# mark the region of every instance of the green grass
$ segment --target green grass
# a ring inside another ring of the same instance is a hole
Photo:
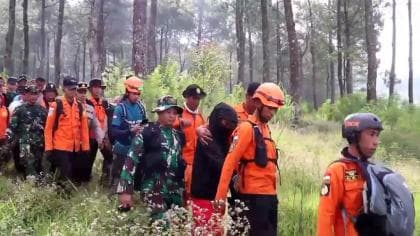
[[[117,204],[116,199],[97,185],[97,175],[91,184],[82,187],[69,198],[58,195],[52,188],[34,188],[28,184],[18,183],[11,177],[0,176],[0,235],[144,235],[144,226],[147,225],[147,212],[141,206],[137,206],[136,210],[128,214],[120,214],[115,211]],[[346,143],[340,138],[339,127],[336,123],[324,122],[316,122],[307,126],[292,130],[281,125],[272,126],[273,138],[277,140],[280,151],[281,186],[279,188],[279,223],[281,235],[315,235],[320,182],[324,171],[330,162],[340,157],[339,152]],[[420,207],[420,175],[418,175],[420,168],[419,162],[414,158],[404,158],[400,156],[382,159],[390,166],[404,175],[415,194],[415,202],[418,216]],[[382,149],[378,152],[378,158],[384,154],[386,150]],[[420,220],[417,216],[416,223],[420,225]],[[420,229],[415,232],[420,236]],[[99,173],[99,167],[95,171]]]

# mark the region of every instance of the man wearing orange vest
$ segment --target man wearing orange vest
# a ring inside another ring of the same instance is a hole
[[[183,112],[180,119],[176,122],[175,127],[179,127],[185,133],[186,143],[183,149],[183,158],[186,163],[185,176],[186,189],[187,197],[189,197],[190,193],[192,173],[192,167],[197,144],[197,128],[205,124],[205,120],[203,116],[198,109],[200,102],[206,95],[202,88],[195,84],[191,84],[184,90],[182,94],[185,99],[184,108]]]
[[[8,110],[6,106],[6,96],[2,93],[0,91],[0,174],[1,176],[2,166],[7,163],[11,156],[10,144],[8,146],[6,132],[9,122],[9,117]],[[0,79],[0,86],[1,84],[2,86],[3,79]]]
[[[45,150],[47,158],[51,163],[53,168],[59,168],[62,178],[68,179],[72,180],[74,169],[73,165],[75,161],[75,157],[81,152],[89,152],[89,138],[88,119],[82,105],[76,99],[77,81],[71,77],[65,77],[63,83],[63,88],[64,96],[52,103],[49,109],[45,130]]]
[[[278,235],[277,230],[277,207],[278,203],[277,196],[277,151],[275,142],[271,139],[271,135],[268,123],[274,116],[279,108],[283,106],[285,102],[282,90],[275,83],[263,83],[257,89],[253,97],[257,108],[253,115],[249,117],[248,121],[240,123],[233,134],[233,140],[223,166],[219,183],[215,199],[215,207],[224,209],[224,207],[233,173],[238,170],[234,183],[238,198],[243,201],[249,210],[244,213],[250,224],[250,235]]]
[[[99,120],[100,128],[104,134],[104,138],[102,142],[98,143],[96,139],[91,139],[90,148],[90,158],[94,160],[97,154],[99,148],[103,158],[102,166],[102,170],[101,183],[105,185],[110,184],[110,177],[112,160],[113,158],[111,142],[110,142],[108,134],[108,119],[110,106],[107,100],[102,97],[104,90],[106,87],[101,79],[92,79],[89,83],[89,91],[91,95],[91,98],[87,100],[87,104],[88,104],[94,107],[96,118]]]
[[[254,94],[257,89],[260,85],[260,83],[254,82],[253,82],[248,85],[245,97],[245,101],[242,103],[235,106],[234,108],[238,116],[239,121],[245,121],[247,120],[249,116],[253,114],[256,108],[255,102],[253,99]]]
[[[357,222],[363,222],[363,220],[355,220],[364,211],[363,202],[363,193],[365,181],[363,171],[355,161],[336,161],[330,165],[324,175],[322,182],[318,215],[318,223],[317,230],[319,236],[358,236],[357,227]],[[377,116],[371,113],[356,113],[346,117],[343,124],[342,133],[343,138],[347,139],[349,145],[343,149],[341,153],[343,158],[359,160],[367,163],[369,158],[373,156],[380,143],[379,136],[383,128],[381,121]],[[384,233],[380,233],[380,227],[375,228],[375,235],[387,235]],[[374,234],[365,234],[369,236]]]

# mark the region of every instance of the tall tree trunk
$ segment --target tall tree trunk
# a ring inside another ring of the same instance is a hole
[[[333,58],[334,48],[332,40],[333,36],[332,28],[330,26],[328,34],[328,39],[329,61],[329,65],[330,85],[330,95],[331,103],[334,104],[335,102],[335,75],[334,68],[335,70]],[[331,1],[333,0],[329,0],[328,3],[328,9],[331,10],[332,10],[332,6]]]
[[[245,59],[245,36],[243,23],[244,15],[244,0],[236,0],[236,9],[235,7],[236,12],[235,17],[236,32],[237,44],[236,42],[237,48],[237,59],[238,63],[237,80],[238,83],[244,83],[244,79]]]
[[[86,52],[87,48],[86,50],[87,44],[86,39],[84,39],[83,42],[83,54],[82,75],[82,81],[86,82]]]
[[[317,70],[316,65],[316,57],[315,34],[312,11],[311,4],[310,0],[307,0],[309,9],[310,23],[310,48],[312,67],[312,90],[313,100],[314,110],[318,110],[317,98],[316,89],[316,74]]]
[[[268,18],[268,11],[267,0],[261,0],[261,7],[262,27],[262,37],[263,57],[263,82],[269,82],[271,81],[270,74],[270,48],[269,41],[270,37],[269,34],[270,30]]]
[[[151,73],[155,68],[157,64],[156,42],[156,27],[157,7],[157,1],[159,0],[151,0],[150,14],[151,14],[149,18],[150,20],[148,23],[148,44],[147,42],[148,48],[147,54],[148,66],[148,72]]]
[[[200,47],[201,45],[202,38],[203,24],[203,13],[204,15],[203,8],[204,0],[198,0],[198,25],[197,42],[197,47]]]
[[[106,62],[105,61],[104,33],[104,18],[103,14],[104,0],[90,0],[91,7],[91,13],[89,19],[89,43],[90,47],[89,52],[90,57],[91,73],[91,78],[101,78],[102,72],[104,71]]]
[[[162,25],[160,32],[160,38],[159,53],[159,64],[162,64],[163,50],[163,44],[164,36],[163,38],[164,32],[163,27]]]
[[[61,70],[61,44],[63,32],[63,24],[64,14],[65,0],[59,0],[59,10],[57,27],[57,31],[55,43],[54,56],[55,73],[54,74],[55,84],[58,88],[60,82]]]
[[[16,22],[15,19],[15,14],[16,0],[9,0],[9,15],[8,30],[6,36],[6,40],[4,59],[4,64],[6,72],[10,75],[14,75],[14,69],[13,52],[14,38]]]
[[[392,7],[392,21],[393,25],[392,40],[392,57],[391,68],[389,78],[389,99],[392,99],[393,94],[394,96],[395,78],[395,67],[396,47],[396,6],[396,2],[397,1],[393,0]]]
[[[295,123],[299,122],[301,113],[300,110],[301,85],[302,70],[301,65],[302,67],[301,51],[298,42],[296,34],[295,24],[294,20],[291,0],[284,0],[284,9],[285,13],[286,25],[288,36],[289,51],[290,61],[290,93],[291,93],[294,110],[294,115],[293,120]]]
[[[349,0],[344,0],[344,16],[345,36],[345,50],[344,54],[345,60],[345,86],[347,94],[352,94],[353,92],[353,87],[352,68],[352,60],[350,56],[351,44],[351,38],[350,27],[351,27],[348,16],[348,10]]]
[[[76,52],[74,56],[73,67],[74,72],[76,80],[79,81],[80,81],[79,60],[80,45],[78,42]]]
[[[104,5],[106,0],[95,0],[99,2],[98,3],[97,13],[96,14],[98,19],[97,24],[97,36],[96,34],[97,40],[97,49],[99,56],[100,60],[99,61],[99,65],[100,73],[99,78],[101,78],[103,72],[104,72],[106,65],[106,52],[104,40],[105,34],[105,28],[104,9]]]
[[[29,33],[28,14],[28,0],[24,0],[22,1],[23,15],[23,25],[24,45],[24,52],[23,63],[22,61],[23,66],[22,73],[24,74],[28,74],[29,64]]]
[[[46,51],[45,53],[46,47],[46,41],[45,22],[45,14],[46,4],[46,0],[41,0],[41,21],[40,38],[41,42],[40,63],[38,73],[39,76],[45,77],[45,72],[44,74],[45,68],[45,57]]]
[[[413,95],[413,61],[412,50],[413,46],[412,45],[412,15],[411,0],[408,0],[408,7],[409,27],[409,79],[408,77],[409,83],[408,90],[409,99],[409,103],[412,104],[413,104],[414,100]]]
[[[342,71],[343,73],[342,64],[342,60],[343,62],[342,55],[342,39],[341,35],[342,31],[342,13],[341,6],[342,0],[337,0],[337,19],[336,17],[337,23],[337,76],[339,87],[340,92],[340,96],[343,97],[345,89],[344,90],[343,76]]]
[[[146,36],[145,34],[147,29],[146,28],[147,4],[147,0],[134,0],[133,9],[133,55],[132,62],[134,73],[137,75],[146,75],[146,68],[145,63],[147,48]]]
[[[376,56],[377,48],[377,35],[375,31],[374,23],[373,18],[373,9],[372,0],[364,0],[365,10],[365,21],[366,43],[367,47],[366,49],[368,56],[368,64],[367,87],[367,101],[377,100],[376,88],[377,70],[377,60]]]
[[[50,38],[48,37],[46,37],[46,67],[45,76],[46,74],[46,80],[50,82]]]
[[[282,84],[283,88],[284,86],[284,82],[281,74],[282,56],[282,49],[281,38],[280,31],[281,33],[280,16],[280,11],[279,4],[280,0],[277,0],[276,5],[276,55],[276,70],[277,84]]]
[[[253,48],[252,35],[250,19],[250,14],[248,10],[247,12],[246,23],[247,27],[248,39],[248,53],[249,61],[248,59],[249,69],[249,82],[253,82],[254,78],[253,77],[253,67],[254,62],[253,57],[254,52],[252,51],[254,50]]]

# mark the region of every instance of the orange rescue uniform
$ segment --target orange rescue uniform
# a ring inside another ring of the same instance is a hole
[[[79,108],[76,99],[74,99],[72,105],[65,98],[61,98],[63,106],[63,111],[59,118],[58,126],[55,132],[53,131],[57,113],[57,103],[53,102],[49,109],[45,130],[45,151],[59,150],[64,151],[72,152],[85,151],[89,151],[89,138],[88,119],[85,111],[80,117],[79,112]]]
[[[4,140],[6,137],[6,129],[7,131],[9,121],[8,116],[8,111],[6,106],[0,106],[0,140]],[[1,93],[0,95],[1,97]]]
[[[224,163],[215,199],[218,200],[226,200],[229,188],[229,184],[231,180],[233,172],[238,169],[239,171],[239,178],[237,185],[240,194],[267,195],[277,195],[276,187],[277,189],[277,164],[277,152],[275,143],[271,140],[271,136],[268,124],[260,122],[255,116],[250,116],[249,121],[255,124],[257,124],[265,140],[267,151],[268,163],[266,167],[260,167],[253,161],[255,156],[256,143],[254,139],[254,133],[252,124],[249,122],[241,122],[233,134],[233,140],[228,154]]]
[[[352,221],[353,218],[363,212],[363,189],[365,181],[361,171],[357,164],[353,162],[335,162],[329,166],[324,176],[321,191],[320,203],[318,213],[318,224],[317,231],[319,236],[357,236],[358,234]]]
[[[248,120],[249,115],[250,116],[245,109],[245,103],[240,103],[242,104],[237,104],[234,108],[235,112],[236,111],[238,118],[239,122]]]
[[[192,169],[194,157],[197,145],[198,136],[196,132],[197,128],[205,124],[205,119],[201,113],[193,113],[189,111],[185,106],[183,112],[181,116],[183,120],[187,120],[191,122],[191,125],[187,127],[182,127],[179,118],[175,123],[174,127],[180,127],[185,134],[186,144],[183,149],[183,157],[186,164],[185,175],[186,191],[189,195],[190,191],[192,174]]]

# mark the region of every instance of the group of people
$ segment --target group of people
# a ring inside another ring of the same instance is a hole
[[[88,84],[67,76],[63,82],[63,95],[58,97],[58,92],[53,84],[45,84],[45,79],[37,78],[36,83],[23,85],[22,79],[8,78],[6,92],[0,96],[0,141],[2,146],[13,150],[16,168],[28,179],[38,177],[41,172],[59,170],[61,179],[77,183],[90,181],[92,168],[98,149],[102,152],[103,159],[101,183],[109,186],[119,197],[121,211],[129,211],[134,205],[133,194],[139,191],[142,200],[148,206],[152,220],[165,219],[167,211],[174,205],[181,206],[192,205],[195,228],[208,223],[214,215],[221,215],[238,200],[244,203],[245,209],[241,214],[247,219],[250,235],[277,235],[278,211],[278,188],[280,176],[278,164],[278,151],[268,123],[285,104],[285,96],[280,87],[273,83],[250,83],[247,89],[244,102],[233,107],[223,102],[216,104],[207,120],[199,110],[200,101],[208,95],[199,85],[191,84],[183,90],[184,104],[180,105],[174,97],[167,95],[159,98],[152,112],[157,114],[157,120],[151,123],[147,116],[146,108],[142,102],[143,81],[135,76],[130,76],[124,80],[125,94],[113,104],[102,98],[105,87],[101,79],[92,79]],[[318,235],[359,235],[356,229],[356,222],[351,220],[359,215],[363,209],[363,186],[366,178],[361,168],[352,161],[331,163],[323,177],[318,220]],[[375,114],[359,113],[348,116],[343,124],[343,137],[347,139],[349,144],[342,152],[343,158],[357,160],[368,163],[368,159],[373,156],[379,144],[379,135],[383,128],[380,120]],[[219,225],[211,229],[215,235],[223,235],[223,227]],[[51,165],[43,170],[43,159]],[[4,80],[0,79],[0,91],[3,90]],[[19,100],[20,105],[11,108]],[[3,158],[0,164],[4,164],[7,160]]]
[[[39,77],[34,80],[30,80],[23,74],[17,79],[11,76],[6,81],[0,77],[0,138],[1,148],[0,172],[4,169],[9,160],[13,157],[16,171],[26,179],[32,181],[37,181],[44,177],[57,171],[59,175],[58,182],[64,186],[69,182],[79,184],[90,181],[94,161],[99,147],[104,158],[103,165],[102,182],[106,185],[109,180],[110,171],[112,160],[112,148],[108,133],[108,117],[112,117],[112,105],[102,98],[105,87],[100,79],[93,79],[88,84],[84,82],[77,82],[73,77],[64,77],[62,95],[59,96],[59,92],[54,84],[46,82],[45,78]],[[90,97],[86,98],[89,91]]]

